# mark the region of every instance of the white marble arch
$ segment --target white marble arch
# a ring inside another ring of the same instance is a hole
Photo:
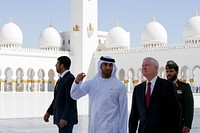
[[[38,91],[44,92],[45,90],[45,72],[41,67],[38,71],[37,76],[38,74],[38,88],[37,86]]]
[[[191,81],[193,84],[191,85],[196,86],[200,87],[200,84],[196,84],[199,83],[200,83],[200,65],[195,65],[192,69],[192,73],[191,71],[192,74]]]
[[[10,92],[14,90],[12,85],[13,85],[12,79],[13,80],[12,78],[13,74],[13,70],[9,67],[8,66],[5,70],[5,77],[4,90],[4,91],[8,92],[6,91]]]
[[[16,90],[17,92],[21,92],[24,91],[24,80],[23,82],[24,70],[22,68],[18,68],[16,71]]]
[[[35,73],[34,69],[30,68],[29,68],[27,72],[27,86],[26,90],[29,92],[29,91],[32,92],[36,91],[36,87],[34,83],[34,79]]]
[[[158,77],[165,78],[166,78],[166,74],[165,67],[161,66],[163,67],[160,67],[158,75],[160,76]]]
[[[189,68],[189,67],[185,65],[179,70],[179,74],[180,78],[178,78],[184,82],[187,82],[187,78],[190,76],[188,74],[189,70],[188,72]]]
[[[140,83],[145,81],[145,78],[142,74],[142,68],[139,68],[137,72],[137,76],[139,81],[137,82]]]
[[[125,70],[122,68],[118,70],[118,76],[120,81],[125,81]]]
[[[46,89],[47,88],[46,92],[47,91],[51,92],[54,91],[55,79],[54,80],[55,76],[55,73],[53,69],[50,69],[48,72],[48,81]]]
[[[128,88],[128,92],[132,92],[133,88],[134,90],[135,85],[134,80],[135,82],[134,76],[135,78],[135,70],[132,68],[130,68],[127,72]]]

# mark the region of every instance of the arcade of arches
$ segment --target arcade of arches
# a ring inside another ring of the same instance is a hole
[[[56,83],[55,76],[56,78],[56,71],[55,73],[53,69],[51,69],[46,72],[42,69],[40,69],[36,71],[30,67],[25,74],[24,70],[22,68],[18,68],[14,73],[13,69],[9,67],[7,67],[3,72],[1,68],[0,71],[0,92],[53,92],[55,83]],[[128,88],[128,92],[132,92],[135,86],[140,83],[145,81],[145,77],[143,77],[140,67],[138,70],[131,68],[127,71],[126,71],[122,68],[120,68],[118,72],[118,76],[121,81],[123,81],[127,88]],[[193,88],[200,87],[200,66],[198,65],[197,65],[191,69],[186,66],[183,66],[179,71],[179,79],[190,84],[192,89]],[[165,78],[166,76],[164,67],[160,67],[158,74],[160,77]]]
[[[122,67],[118,72],[118,76],[121,81],[124,81],[124,83],[127,87],[128,88],[128,92],[132,92],[135,86],[140,83],[145,81],[145,77],[142,75],[141,68],[140,68],[137,70],[131,68],[127,71],[125,71]],[[187,66],[183,66],[179,71],[179,73],[178,77],[180,81],[186,82],[190,84],[192,89],[193,89],[193,92],[196,92],[195,88],[199,88],[198,91],[199,93],[200,91],[200,67],[198,64],[191,69],[188,67]],[[163,66],[159,68],[158,76],[162,78],[166,78],[165,68]]]
[[[54,90],[54,86],[56,82],[55,77],[55,72],[51,68],[48,72],[48,74],[45,78],[45,72],[43,69],[39,69],[36,74],[36,71],[33,70],[35,69],[29,68],[26,74],[22,68],[18,68],[14,73],[13,70],[13,69],[9,67],[7,67],[4,72],[0,68],[0,91],[3,92],[36,92],[34,91],[41,92],[51,92]]]

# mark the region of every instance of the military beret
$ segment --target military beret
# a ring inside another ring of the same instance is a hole
[[[178,68],[178,66],[173,60],[169,60],[169,62],[168,60],[165,68],[167,69]]]

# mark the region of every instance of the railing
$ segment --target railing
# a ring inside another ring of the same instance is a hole
[[[123,53],[132,53],[141,52],[156,51],[168,50],[175,49],[183,49],[194,48],[198,48],[200,47],[200,43],[198,44],[175,44],[157,47],[139,47],[126,49],[122,49],[118,50],[116,49],[101,51],[97,51],[93,54],[95,55],[104,54],[108,54]]]

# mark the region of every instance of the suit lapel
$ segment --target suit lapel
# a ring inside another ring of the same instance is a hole
[[[154,100],[154,96],[155,98],[157,94],[158,96],[158,92],[161,87],[159,86],[161,86],[160,82],[160,78],[158,77],[155,83],[152,94],[150,99],[149,108]]]
[[[55,95],[56,95],[60,87],[61,83],[63,79],[64,78],[59,78],[56,84],[54,89]]]
[[[54,88],[55,93],[57,93],[59,89],[60,87],[61,89],[62,83],[69,73],[68,71],[62,78],[60,77],[55,86],[55,90]]]
[[[142,103],[144,108],[146,109],[146,83],[145,81],[142,85],[141,92],[142,90]]]

